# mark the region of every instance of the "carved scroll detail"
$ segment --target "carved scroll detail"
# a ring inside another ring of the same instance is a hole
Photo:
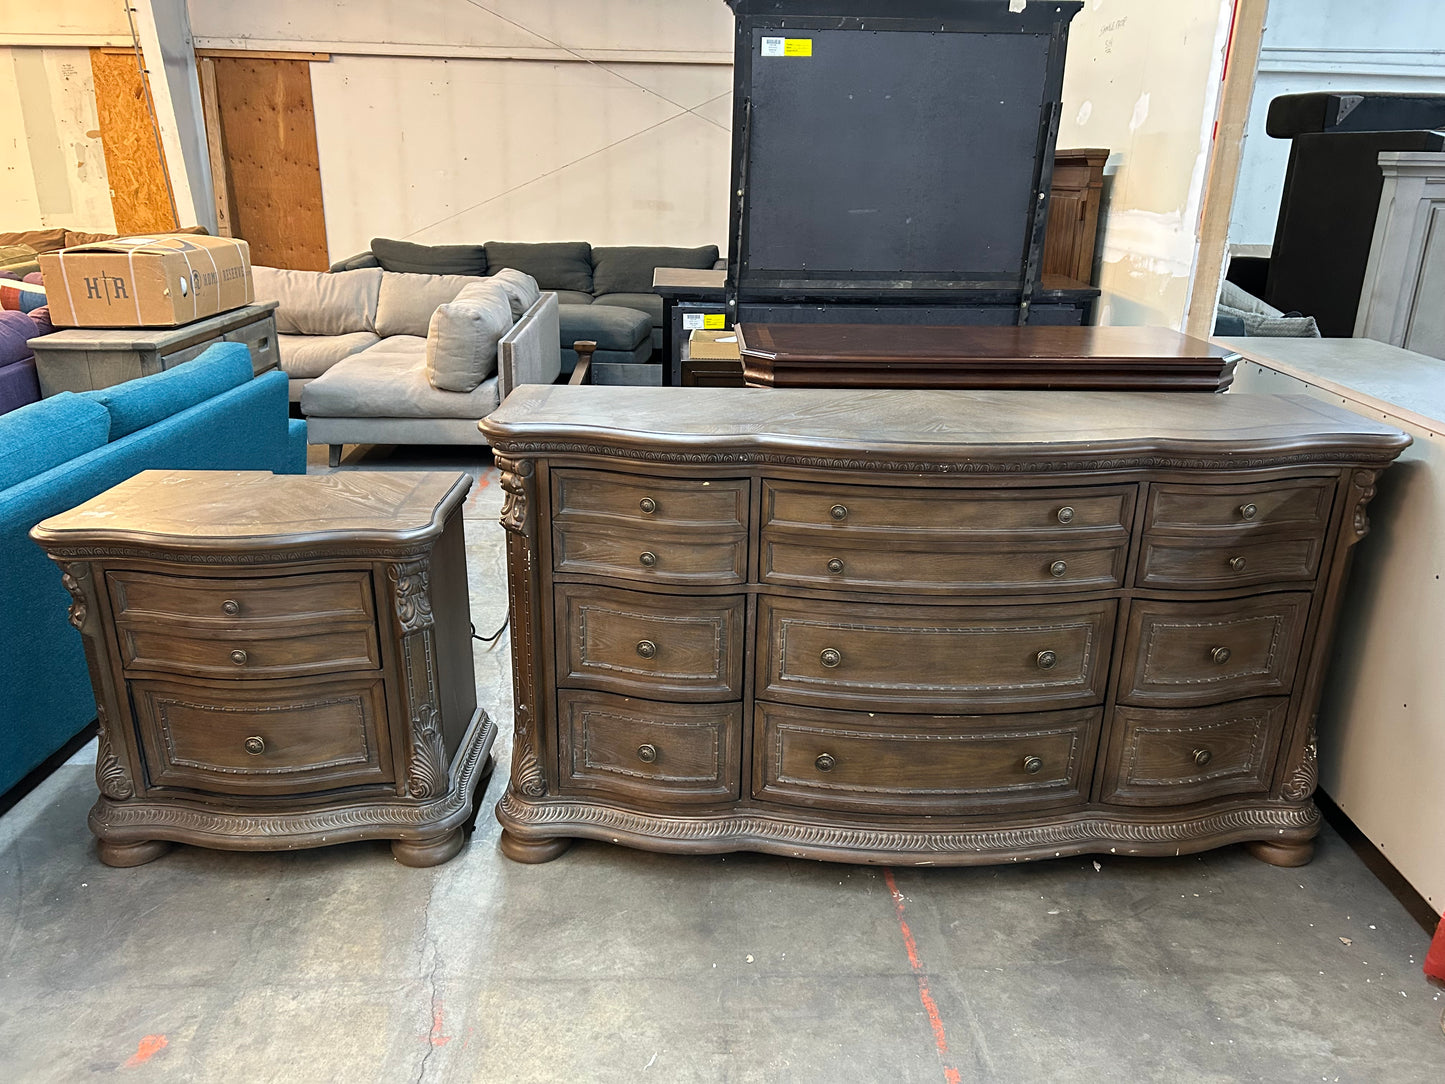
[[[1312,722],[1300,763],[1281,789],[1282,796],[1290,801],[1299,802],[1308,799],[1315,791],[1318,780],[1317,753],[1317,737],[1315,727]]]
[[[429,591],[428,560],[419,559],[403,563],[391,565],[388,569],[388,575],[393,585],[396,611],[403,635],[431,628],[433,621]]]
[[[1357,542],[1365,537],[1370,529],[1370,524],[1366,511],[1367,506],[1377,493],[1375,483],[1379,472],[1373,471],[1359,470],[1353,475],[1352,483],[1354,502],[1353,519],[1354,541]]]
[[[115,752],[111,741],[109,721],[103,705],[97,704],[97,715],[99,727],[96,769],[96,779],[99,790],[105,797],[118,801],[132,798],[135,793],[134,785],[125,766]]]
[[[421,799],[433,798],[447,789],[447,773],[445,751],[438,713],[430,703],[420,706],[413,715],[408,782],[411,796]]]
[[[90,569],[88,563],[62,563],[60,566],[62,574],[62,582],[71,596],[72,600],[68,613],[69,623],[78,631],[83,631],[89,612],[87,588],[91,581]]]
[[[535,466],[531,459],[515,460],[506,459],[499,456],[494,460],[501,473],[501,485],[505,494],[500,519],[502,526],[509,531],[522,534],[527,532],[530,517],[531,503],[528,493]]]

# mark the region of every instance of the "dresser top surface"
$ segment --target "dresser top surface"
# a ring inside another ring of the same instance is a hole
[[[808,453],[887,458],[909,455],[960,463],[984,452],[1030,458],[1213,454],[1226,463],[1240,450],[1283,458],[1316,451],[1356,452],[1368,461],[1389,461],[1410,441],[1393,427],[1302,396],[1132,392],[680,388],[528,385],[518,388],[480,426],[492,444],[505,451],[540,451],[584,445],[591,439],[638,449],[674,448],[680,452]]]
[[[213,471],[146,470],[74,508],[41,522],[31,533],[38,542],[64,545],[82,540],[170,543],[198,549],[274,548],[329,541],[412,541],[438,533],[449,511],[461,502],[472,483],[468,474],[445,472],[349,472],[320,475],[276,475],[262,471]]]

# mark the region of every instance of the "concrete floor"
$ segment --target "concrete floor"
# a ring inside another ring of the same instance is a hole
[[[110,870],[95,860],[84,821],[96,789],[84,751],[0,820],[0,1081],[67,1081],[94,1076],[211,1081],[797,1081],[1281,1081],[1430,1082],[1445,1080],[1441,993],[1419,970],[1428,938],[1335,833],[1326,829],[1313,864],[1293,871],[1265,866],[1235,847],[1178,859],[1077,858],[995,868],[898,870],[831,865],[744,854],[689,859],[584,842],[546,866],[518,866],[500,856],[492,808],[506,779],[511,715],[508,639],[475,651],[480,698],[504,728],[482,818],[464,851],[445,866],[419,870],[395,864],[384,842],[291,853],[236,854],[181,847],[146,867]],[[351,449],[343,469],[460,467],[481,480],[466,509],[475,625],[491,633],[505,614],[499,482],[485,450],[402,451]]]

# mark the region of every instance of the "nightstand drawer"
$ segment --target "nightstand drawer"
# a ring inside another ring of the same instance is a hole
[[[284,576],[234,578],[163,575],[124,570],[111,572],[107,577],[116,624],[188,622],[232,628],[254,623],[303,621],[322,624],[340,620],[373,623],[371,578],[365,572],[342,572]]]
[[[1173,602],[1137,600],[1131,603],[1124,655],[1127,662],[1120,680],[1120,702],[1167,707],[1176,704],[1203,704],[1263,695],[1287,694],[1291,689],[1311,599],[1308,593],[1279,593],[1219,602]]]
[[[1117,707],[1112,725],[1119,734],[1117,755],[1107,766],[1101,800],[1128,805],[1174,805],[1245,793],[1263,794],[1269,790],[1278,744],[1287,718],[1289,700],[1272,697],[1184,711]]]
[[[685,597],[570,584],[556,587],[556,677],[559,685],[631,694],[658,700],[717,701],[741,699],[745,604],[742,596]]]
[[[865,705],[903,711],[931,711],[944,704],[975,711],[1013,711],[1098,704],[1103,700],[1116,604],[1112,599],[1044,606],[925,606],[855,603],[762,596],[759,601],[758,696],[766,699],[844,708]]]
[[[558,697],[561,791],[643,801],[690,804],[704,804],[736,800],[740,795],[741,703],[693,704],[646,701],[593,692],[560,691]]]
[[[122,663],[128,671],[156,671],[205,677],[289,677],[349,670],[373,670],[381,667],[376,631],[371,625],[347,627],[343,625],[313,626],[301,624],[268,629],[242,626],[227,630],[194,630],[176,626],[169,630],[137,624],[117,629]]]
[[[214,684],[197,685],[137,679],[129,684],[147,773],[151,787],[178,787],[230,794],[287,795],[393,781],[389,750],[384,738],[387,718],[383,683],[380,677],[350,681]]]
[[[1145,517],[1145,532],[1159,530],[1269,529],[1278,528],[1323,533],[1329,519],[1336,480],[1321,478],[1263,483],[1244,486],[1217,486],[1174,484],[1156,484],[1151,487]]]
[[[757,799],[819,808],[879,813],[966,814],[1001,808],[1082,804],[1103,711],[1097,708],[1023,716],[907,716],[799,708],[761,702],[757,704],[754,789]]]

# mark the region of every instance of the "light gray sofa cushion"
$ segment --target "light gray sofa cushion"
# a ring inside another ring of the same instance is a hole
[[[439,390],[463,393],[470,392],[497,370],[498,343],[511,327],[514,319],[510,298],[502,283],[491,280],[484,280],[464,287],[451,302],[438,306],[431,318],[426,341],[426,369],[429,382]]]
[[[301,400],[303,413],[310,417],[385,418],[455,418],[480,420],[497,407],[499,400],[495,375],[467,394],[437,390],[430,384],[426,372],[426,340],[422,337],[396,335],[383,340],[362,353],[340,361],[328,371],[305,386]]]
[[[659,294],[649,293],[613,293],[597,296],[593,303],[597,305],[631,308],[647,313],[652,319],[655,326],[661,326],[663,311],[663,299]]]
[[[427,335],[432,315],[438,306],[451,302],[464,287],[484,280],[480,277],[451,275],[440,276],[386,272],[382,271],[374,330],[384,338],[396,336],[414,336],[423,338]]]
[[[589,305],[594,301],[593,294],[569,290],[557,290],[556,293],[560,304],[581,305]]]
[[[275,317],[278,334],[339,335],[361,332],[376,332],[379,291],[383,273],[378,267],[332,273],[283,269],[254,266],[252,270],[255,296],[258,301],[276,300],[279,304]]]
[[[511,268],[503,268],[491,276],[491,280],[497,283],[506,291],[514,317],[520,318],[542,295],[535,278],[525,273]]]
[[[280,368],[291,377],[305,379],[319,376],[340,360],[365,349],[379,341],[379,337],[372,332],[359,331],[341,335],[312,335],[278,334],[277,341]]]

